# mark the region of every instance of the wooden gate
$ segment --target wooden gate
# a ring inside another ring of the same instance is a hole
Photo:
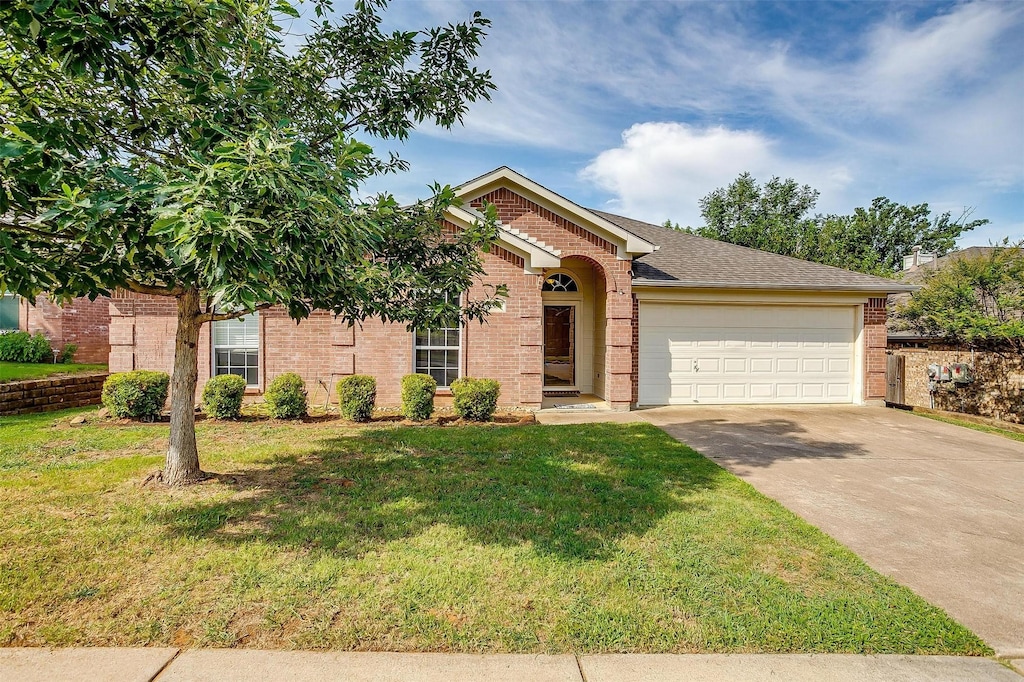
[[[886,403],[900,405],[905,405],[904,386],[906,359],[903,355],[892,354],[887,355],[886,378],[886,390],[885,399]]]

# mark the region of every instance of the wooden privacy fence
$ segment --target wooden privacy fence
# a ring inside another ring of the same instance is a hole
[[[891,354],[887,356],[886,373],[886,386],[885,401],[890,404],[905,405],[905,385],[906,359],[903,355]]]

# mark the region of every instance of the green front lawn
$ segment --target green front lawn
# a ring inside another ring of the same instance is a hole
[[[74,374],[90,372],[103,372],[107,371],[107,366],[102,364],[82,364],[72,363],[66,364],[24,363],[0,362],[0,382],[31,379],[39,379],[61,374]]]
[[[938,414],[933,414],[914,410],[913,414],[934,420],[959,426],[983,432],[996,434],[1014,440],[1024,442],[1024,433],[1006,428],[1001,428],[988,424],[974,422]]]
[[[0,419],[0,645],[152,645],[492,652],[738,652],[742,651],[990,654],[977,637],[905,588],[873,571],[850,551],[713,463],[649,425],[418,427],[354,428],[337,421],[305,424],[202,422],[198,431],[206,469],[223,474],[216,480],[178,491],[142,482],[161,465],[166,425],[68,425],[75,412]]]

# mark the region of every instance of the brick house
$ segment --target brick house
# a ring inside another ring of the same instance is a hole
[[[79,346],[73,360],[82,363],[106,363],[109,355],[108,329],[110,320],[109,299],[102,297],[92,301],[85,297],[77,298],[62,307],[44,296],[37,297],[35,305],[20,297],[5,293],[0,296],[0,333],[7,331],[27,331],[31,333],[42,332],[54,347],[60,349],[71,342]]]
[[[292,370],[304,376],[313,401],[325,401],[338,378],[355,373],[373,374],[378,380],[378,404],[398,405],[400,376],[416,371],[434,375],[441,395],[457,376],[491,377],[502,382],[501,403],[534,408],[569,395],[595,396],[613,409],[662,404],[761,403],[859,403],[883,398],[885,389],[886,295],[907,288],[896,282],[736,246],[581,207],[504,166],[457,188],[463,206],[450,209],[447,218],[455,227],[472,224],[485,202],[496,205],[501,223],[499,241],[484,257],[485,280],[464,295],[481,297],[483,284],[507,284],[510,296],[502,310],[492,312],[484,324],[410,332],[402,325],[370,320],[354,328],[322,311],[296,325],[283,310],[271,309],[237,320],[213,323],[201,334],[200,388],[212,374],[231,372],[246,376],[252,393],[262,392],[271,378]],[[110,300],[110,370],[145,368],[169,371],[172,366],[175,317],[174,300],[123,292]]]

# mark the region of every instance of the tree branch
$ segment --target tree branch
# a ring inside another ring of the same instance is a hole
[[[127,281],[126,286],[133,292],[151,295],[162,296],[178,296],[186,292],[183,287],[167,287],[148,285],[133,281]]]
[[[220,321],[236,319],[260,310],[266,310],[273,306],[269,303],[264,303],[251,310],[242,310],[231,312],[218,313],[214,312],[209,312],[200,314],[197,319],[204,323],[214,321]]]

